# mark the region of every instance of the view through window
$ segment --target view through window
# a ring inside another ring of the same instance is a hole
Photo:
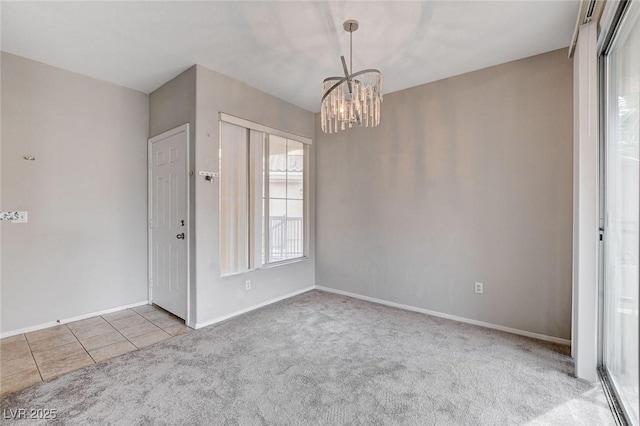
[[[304,145],[296,141],[272,135],[268,135],[265,139],[265,150],[268,154],[266,166],[264,200],[266,224],[268,231],[264,233],[264,241],[266,258],[265,263],[276,262],[304,256]]]

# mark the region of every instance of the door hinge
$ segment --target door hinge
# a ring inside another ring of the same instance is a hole
[[[604,229],[605,228],[599,228],[599,240],[602,241],[603,241]]]
[[[149,280],[149,287],[152,288],[153,288],[153,280]]]
[[[153,226],[153,220],[151,219],[149,219],[148,224],[149,228],[152,228]]]

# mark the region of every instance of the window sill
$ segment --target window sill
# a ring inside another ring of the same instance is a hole
[[[235,273],[222,274],[221,273],[220,278],[228,278],[242,275],[247,273],[248,272],[252,271],[250,270],[246,270],[248,271],[235,272]]]
[[[302,256],[304,257],[300,257],[292,259],[285,260],[268,264],[256,269],[257,270],[266,269],[270,269],[276,267],[290,264],[297,263],[305,261],[309,259],[307,256]]]
[[[252,272],[257,271],[268,269],[301,262],[305,261],[309,259],[306,255],[298,258],[290,259],[269,264],[263,266],[258,268],[251,269],[244,271],[226,274],[221,274],[219,278],[228,278],[238,276]]]

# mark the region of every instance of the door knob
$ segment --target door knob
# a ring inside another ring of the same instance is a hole
[[[179,233],[181,234],[177,234],[176,237],[178,239],[183,239],[185,238],[185,234],[183,233]]]

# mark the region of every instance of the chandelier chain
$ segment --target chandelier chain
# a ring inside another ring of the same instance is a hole
[[[352,42],[353,32],[352,28],[353,24],[351,22],[350,25],[350,48],[350,63],[349,74],[353,73],[352,54]]]

